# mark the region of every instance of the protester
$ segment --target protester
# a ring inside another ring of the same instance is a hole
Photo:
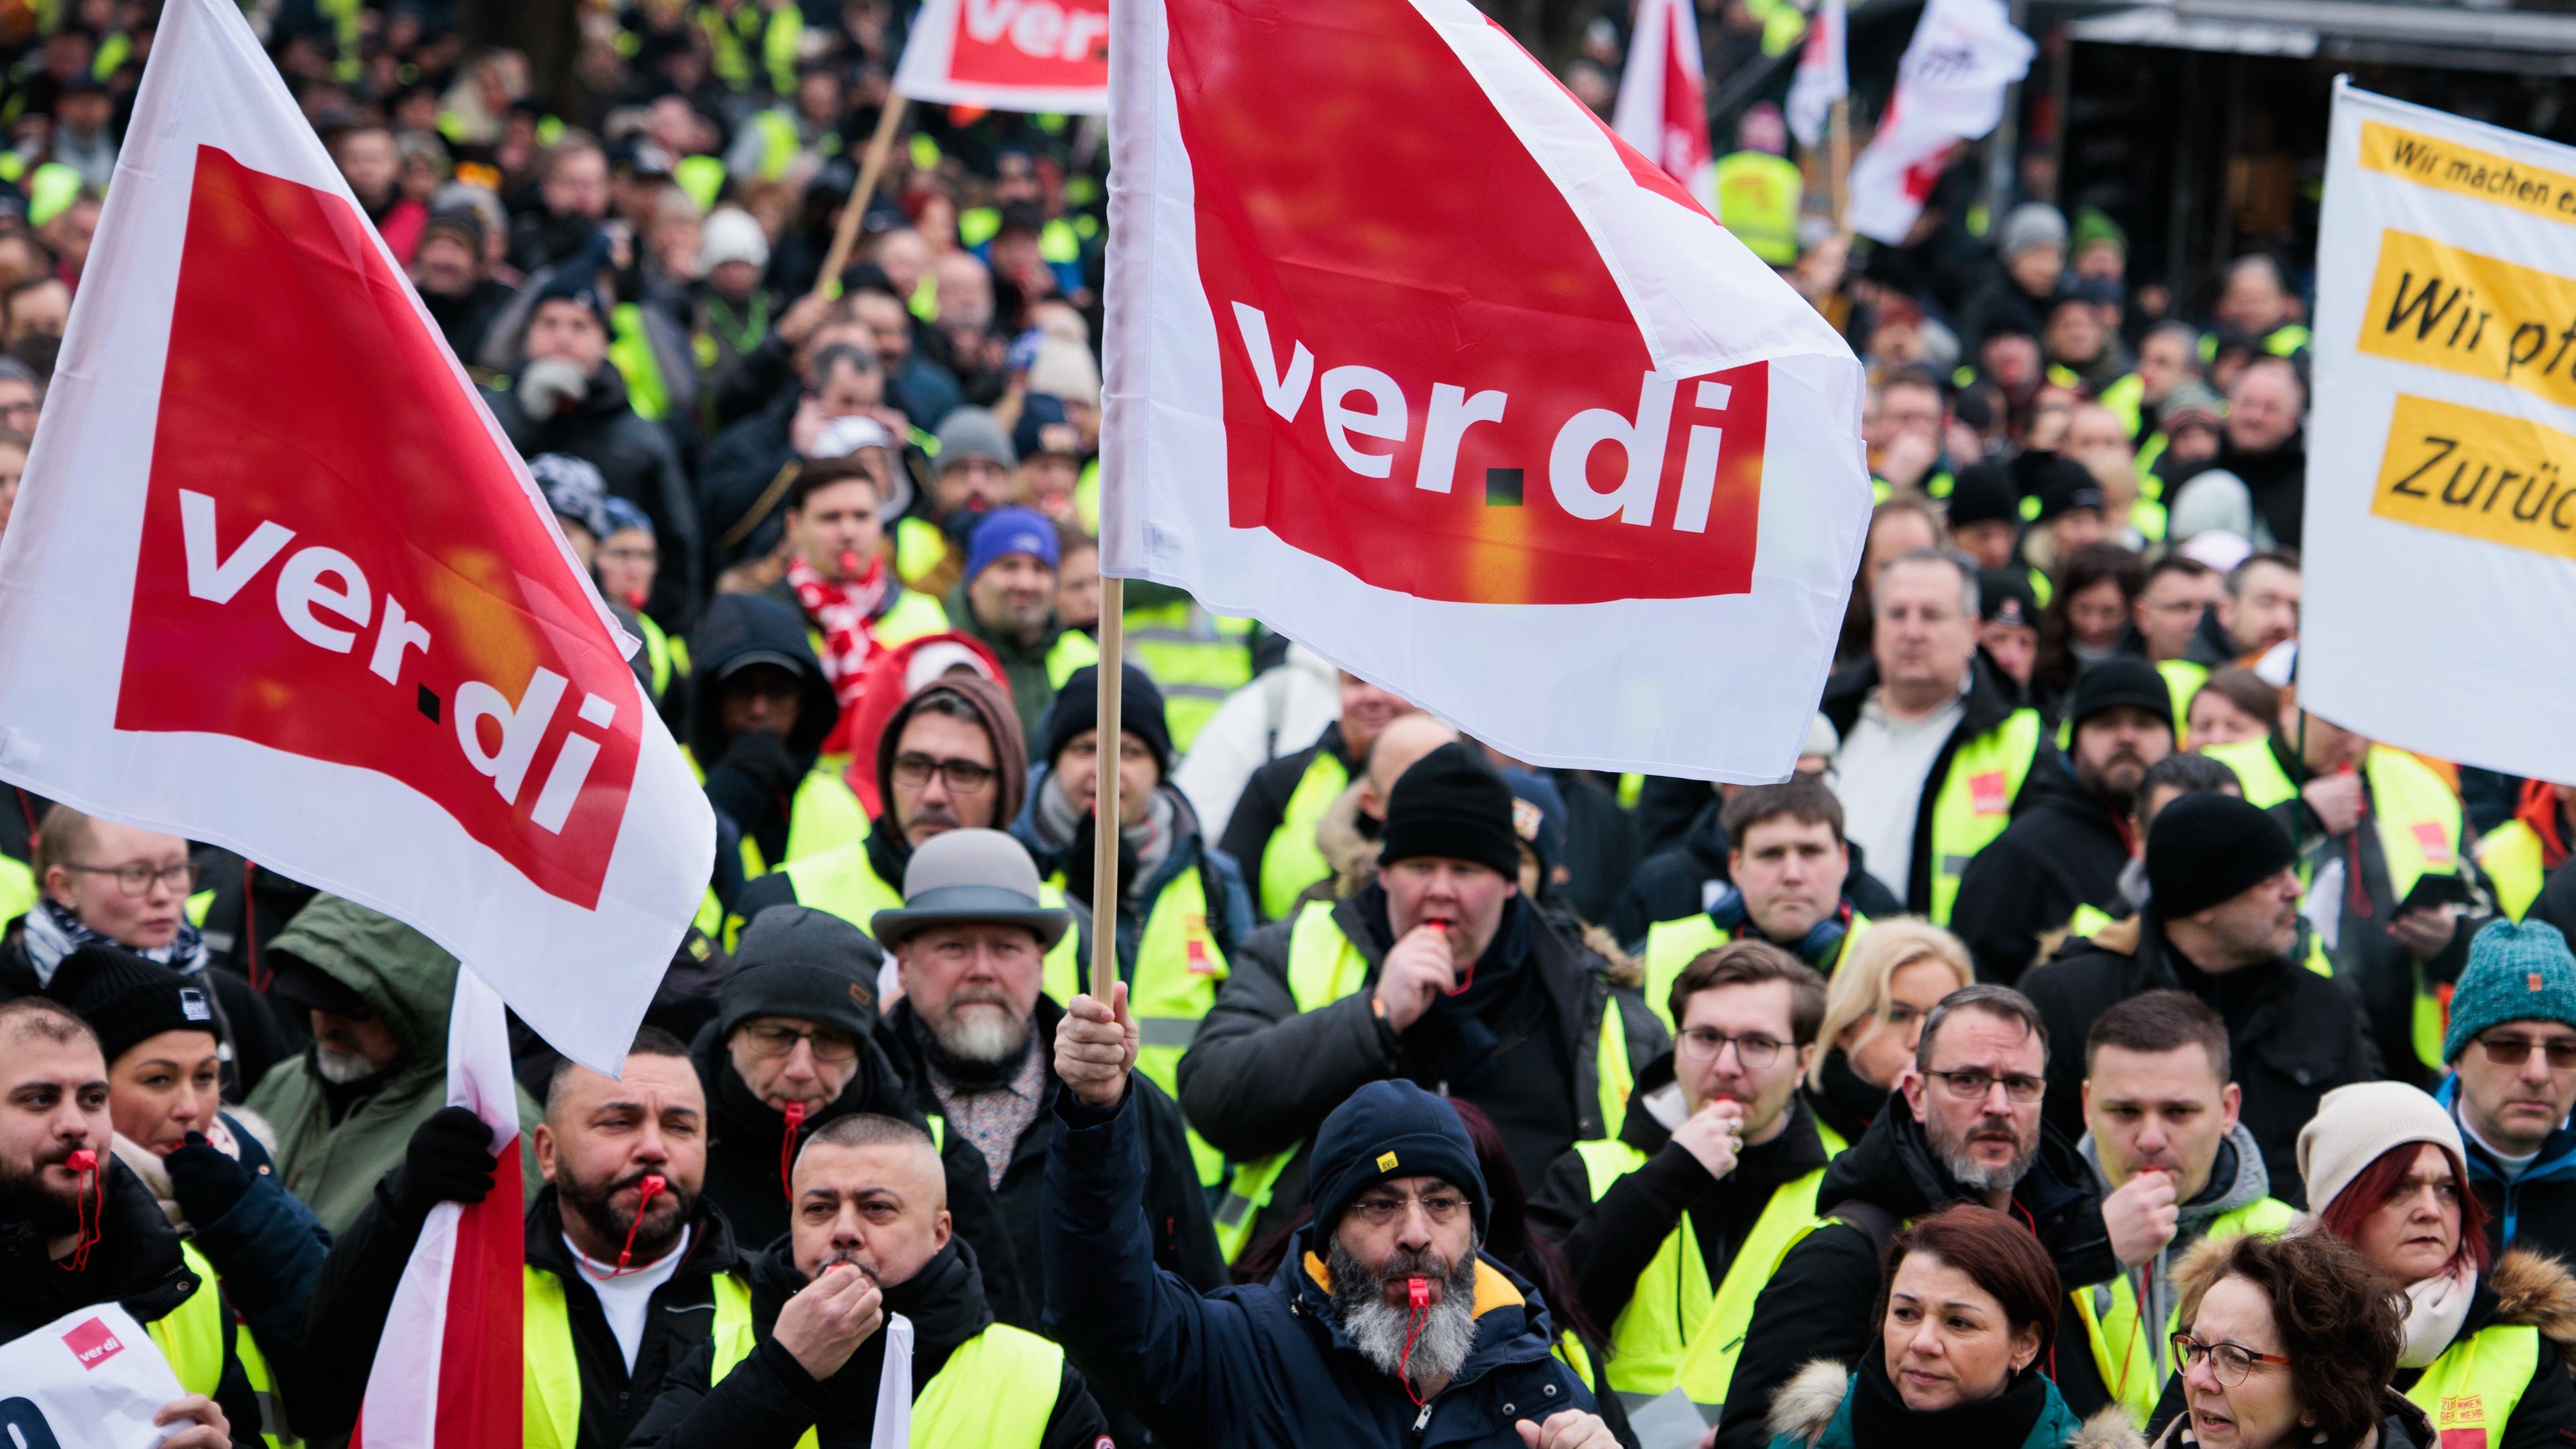
[[[2073,547],[2051,562],[2056,585],[2042,618],[2040,644],[2031,686],[2031,699],[2051,718],[2063,718],[2078,678],[2114,655],[2141,585],[2143,571],[2136,554],[2116,544],[2089,542]]]
[[[1055,526],[1033,510],[1012,506],[983,512],[969,535],[962,581],[946,598],[947,615],[956,628],[987,645],[1002,664],[1025,738],[1037,738],[1039,721],[1075,671],[1098,660],[1098,647],[1089,637],[1067,630],[1056,612],[1056,576],[1061,558]]]
[[[2355,1251],[2326,1233],[2275,1237],[2250,1233],[2198,1255],[2182,1274],[2182,1329],[2172,1341],[2176,1360],[2184,1366],[2159,1413],[2171,1419],[2155,1442],[2158,1449],[2222,1444],[2250,1449],[2432,1449],[2437,1442],[2427,1415],[2389,1386],[2402,1347],[2401,1296]]]
[[[2202,751],[2268,736],[2281,712],[2281,692],[2249,669],[2233,666],[2217,668],[2192,696],[2188,709],[2185,735],[2193,749]]]
[[[2027,691],[2036,669],[2042,617],[2035,584],[2046,577],[2003,568],[1981,568],[1976,579],[1981,606],[1976,643],[1991,664],[2017,688]]]
[[[2484,1210],[2491,1257],[2517,1245],[2576,1260],[2576,1131],[2569,1114],[2576,1106],[2576,963],[2557,929],[2546,924],[2497,922],[2479,931],[2470,944],[2469,963],[2450,1001],[2442,1055],[2452,1072],[2436,1093],[2459,1125],[2470,1184]]]
[[[1686,965],[1706,951],[1734,939],[1760,939],[1786,950],[1822,974],[1834,972],[1870,927],[1870,918],[1858,911],[1847,893],[1854,862],[1843,836],[1844,809],[1830,788],[1803,774],[1782,785],[1746,788],[1724,803],[1717,825],[1730,844],[1725,877],[1705,910],[1652,924],[1635,952],[1644,962],[1643,994],[1650,1005],[1662,1008]],[[1678,1028],[1677,1018],[1666,1017],[1667,1026]]]
[[[1292,646],[1286,663],[1258,677],[1222,706],[1178,771],[1177,780],[1209,819],[1223,818],[1219,846],[1236,859],[1254,891],[1256,916],[1264,921],[1286,917],[1300,892],[1331,873],[1315,845],[1315,831],[1325,812],[1361,772],[1379,730],[1412,707],[1400,697],[1346,671],[1332,669],[1301,646]],[[1232,803],[1221,814],[1205,774],[1210,760],[1256,721],[1264,730],[1263,762],[1250,769]],[[1314,683],[1332,679],[1333,720],[1306,746],[1281,755],[1278,744],[1298,737],[1287,725],[1292,705],[1301,699],[1323,700]]]
[[[922,588],[946,587],[957,578],[962,555],[972,551],[972,535],[986,515],[1012,502],[1011,473],[1017,458],[1007,430],[993,413],[972,407],[949,417],[941,426],[929,516],[937,532],[913,528],[908,539],[899,538],[906,578]]]
[[[2197,753],[2170,754],[2149,767],[2141,778],[2121,835],[2131,854],[2119,871],[2114,900],[2101,907],[2079,904],[2061,931],[2050,931],[2040,937],[2041,959],[2047,959],[2073,940],[2088,939],[2115,922],[2136,916],[2151,896],[2146,869],[2145,848],[2154,820],[2164,807],[2186,794],[2214,793],[2242,798],[2242,789],[2232,769],[2220,762]]]
[[[2240,531],[2259,548],[2298,549],[2301,542],[2306,456],[2304,427],[2308,390],[2297,368],[2285,358],[2265,356],[2250,362],[2228,391],[2223,446],[2204,472],[2178,480],[2177,509],[2196,491],[2213,487],[2241,500],[2250,524]]]
[[[1355,894],[1376,878],[1380,862],[1385,812],[1395,783],[1412,765],[1438,747],[1460,740],[1458,731],[1426,712],[1416,710],[1398,714],[1379,729],[1362,759],[1360,777],[1338,794],[1313,829],[1313,845],[1327,872],[1292,898],[1289,918],[1312,902],[1332,903]],[[1515,806],[1515,836],[1519,812]]]
[[[749,1263],[749,1314],[724,1325],[673,1372],[628,1442],[653,1449],[800,1442],[859,1444],[887,1438],[881,1417],[899,1408],[923,1442],[993,1445],[998,1449],[1093,1449],[1108,1438],[1106,1420],[1061,1347],[994,1319],[971,1249],[953,1234],[937,1152],[918,1125],[888,1117],[860,1113],[831,1122],[798,1152],[791,1181],[796,1205],[791,1228]]]
[[[695,686],[686,743],[720,821],[716,895],[728,899],[764,869],[859,841],[868,832],[865,814],[839,773],[820,767],[821,750],[839,715],[835,692],[808,640],[796,608],[768,597],[723,594],[710,605],[690,640]]]
[[[1838,966],[1831,978],[1817,1040],[1822,1049],[1806,1072],[1803,1090],[1820,1126],[1847,1141],[1856,1141],[1885,1106],[1915,1053],[1924,1020],[1944,996],[1973,982],[1973,970],[1965,947],[1951,934],[1918,919],[1901,918],[1879,922]]]
[[[2145,857],[2150,896],[2140,917],[2099,930],[2082,946],[2029,972],[2021,981],[2059,1041],[2085,1040],[2104,1012],[2144,991],[2180,989],[2214,1008],[2226,1023],[2243,1124],[2259,1146],[2273,1189],[2294,1202],[2296,1137],[2326,1091],[2382,1076],[2382,1062],[2356,1002],[2336,982],[2311,971],[2293,955],[2300,938],[2300,888],[2292,842],[2278,824],[2247,801],[2213,793],[2185,795],[2164,806],[2148,832]],[[2060,1131],[2074,1133],[2082,1123],[2081,1062],[2069,1053],[2050,1068],[2048,1116]]]
[[[2248,556],[2228,571],[2217,609],[2204,617],[2190,658],[2214,666],[2258,656],[2298,636],[2301,577],[2296,554],[2283,550],[2268,550]]]
[[[947,629],[947,616],[931,597],[905,588],[880,553],[883,479],[871,465],[854,456],[813,462],[799,469],[783,500],[787,565],[771,596],[796,606],[804,616],[844,719],[852,716],[868,664],[878,650]]]

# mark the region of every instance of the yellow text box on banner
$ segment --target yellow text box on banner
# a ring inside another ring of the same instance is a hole
[[[2401,393],[2397,399],[2370,511],[2379,517],[2551,556],[2576,559],[2576,436],[2521,418]]]
[[[2362,125],[2360,156],[2362,167],[2438,190],[2487,200],[2539,217],[2576,225],[2576,176],[2537,167],[2513,158],[2368,119]]]
[[[2426,366],[2507,385],[2555,403],[2576,407],[2576,279],[2494,258],[2406,232],[2391,230],[2382,233],[2380,254],[2360,327],[2359,351],[2391,360]]]

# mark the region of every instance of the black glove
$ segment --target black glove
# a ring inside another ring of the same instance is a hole
[[[211,1145],[205,1136],[193,1131],[186,1134],[182,1145],[163,1158],[174,1196],[189,1223],[201,1228],[225,1217],[254,1184],[257,1175],[251,1168]]]
[[[730,817],[745,836],[757,837],[773,824],[783,824],[783,812],[799,781],[799,769],[784,740],[765,730],[752,730],[735,737],[707,772],[704,789],[711,803]]]
[[[398,1204],[421,1216],[437,1203],[447,1201],[471,1204],[481,1203],[494,1187],[497,1159],[489,1147],[491,1129],[471,1110],[461,1106],[447,1106],[432,1115],[412,1134],[393,1189]]]

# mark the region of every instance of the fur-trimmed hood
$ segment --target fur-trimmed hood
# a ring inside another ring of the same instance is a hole
[[[1375,878],[1382,842],[1363,830],[1363,814],[1359,805],[1364,784],[1356,781],[1345,788],[1328,807],[1316,826],[1316,844],[1330,869],[1333,898],[1349,897]]]
[[[1851,1388],[1853,1373],[1837,1360],[1817,1359],[1800,1369],[1774,1396],[1766,1425],[1772,1435],[1810,1446],[1816,1445],[1836,1416]],[[2115,1403],[2085,1420],[2063,1443],[2063,1449],[2145,1449],[2145,1440],[2127,1420],[2125,1411]]]

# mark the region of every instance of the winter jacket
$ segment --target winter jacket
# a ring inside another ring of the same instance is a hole
[[[1766,1415],[1774,1396],[1805,1365],[1821,1357],[1849,1367],[1876,1349],[1879,1337],[1872,1311],[1881,1291],[1883,1242],[1864,1227],[1837,1220],[1819,1228],[1790,1250],[1755,1305],[1716,1440],[1721,1449],[1758,1449],[1771,1441]],[[1977,1195],[1960,1186],[1936,1158],[1920,1123],[1894,1098],[1864,1135],[1829,1165],[1817,1199],[1827,1217],[1842,1203],[1866,1204],[1897,1224]],[[2110,1245],[2092,1172],[2071,1143],[2043,1121],[2039,1154],[2013,1191],[2010,1214],[2031,1228],[2069,1291],[2110,1279],[2121,1267]],[[2043,1351],[2044,1369],[2053,1363],[2061,1390],[2080,1413],[2091,1413],[2109,1400],[2097,1380],[2078,1315],[2061,1314],[2056,1343]]]
[[[2576,1262],[2576,1126],[2564,1123],[2543,1142],[2538,1158],[2511,1176],[2464,1126],[2462,1132],[2471,1187],[2487,1211],[2487,1234],[2492,1252],[2499,1258],[2508,1247],[2519,1246]],[[2435,1094],[2458,1120],[2458,1077],[2445,1078]]]
[[[792,1244],[782,1237],[754,1259],[749,1268],[755,1348],[729,1372],[717,1377],[714,1344],[700,1347],[672,1373],[627,1443],[637,1449],[792,1449],[810,1430],[819,1449],[864,1449],[871,1443],[888,1336],[882,1327],[865,1338],[838,1372],[819,1382],[773,1337],[779,1311],[808,1281],[793,1261]],[[915,1276],[884,1289],[883,1310],[909,1319],[915,1329],[911,1374],[915,1403],[960,1346],[997,1322],[983,1291],[973,1250],[963,1238],[953,1238]],[[1040,1440],[1026,1449],[1090,1449],[1107,1438],[1107,1422],[1069,1360],[1053,1384],[998,1384],[978,1387],[1021,1393],[1052,1392],[1053,1404]],[[991,1449],[1024,1449],[1021,1445],[996,1444]]]
[[[662,559],[647,610],[668,629],[685,630],[691,625],[704,590],[704,546],[696,498],[669,433],[632,411],[623,376],[605,361],[591,374],[585,394],[565,411],[546,419],[531,418],[513,390],[486,390],[483,398],[511,443],[526,458],[553,451],[583,458],[599,469],[609,493],[637,505],[652,520]]]
[[[1243,877],[1258,889],[1270,841],[1281,827],[1290,800],[1319,753],[1339,762],[1350,780],[1358,780],[1364,763],[1350,759],[1336,722],[1326,726],[1312,744],[1271,760],[1253,771],[1237,799],[1221,834],[1219,845],[1240,864]],[[1255,907],[1258,918],[1269,919],[1256,898]]]
[[[1043,994],[1037,1001],[1031,1033],[1045,1069],[1038,1114],[1014,1144],[999,1187],[993,1186],[989,1161],[962,1132],[944,1132],[941,1153],[956,1233],[974,1248],[986,1296],[999,1320],[1033,1332],[1043,1332],[1043,1165],[1058,1124],[1051,1107],[1062,1088],[1054,1072],[1052,1046],[1065,1010]],[[1199,1187],[1178,1104],[1140,1074],[1134,1078],[1149,1166],[1144,1202],[1152,1228],[1154,1261],[1204,1292],[1224,1285],[1229,1278],[1210,1223],[1207,1196]],[[907,1084],[909,1107],[925,1120],[944,1111],[932,1084],[929,1034],[907,1000],[897,1003],[886,1024],[889,1050]]]
[[[703,454],[698,471],[697,497],[710,551],[710,566],[719,570],[774,554],[784,535],[784,488],[763,512],[759,505],[782,470],[798,462],[791,440],[791,422],[805,395],[800,387],[788,386],[767,403],[719,433]]]
[[[1054,656],[1067,631],[1059,616],[1051,612],[1036,639],[1028,643],[990,629],[976,615],[968,597],[968,584],[962,580],[944,596],[943,605],[953,630],[964,633],[985,644],[1001,664],[1021,723],[1024,740],[1036,740],[1039,726],[1060,687],[1054,673]],[[1089,639],[1076,640],[1077,652],[1087,651],[1072,667],[1096,661],[1097,651]],[[952,541],[952,552],[962,559],[966,550],[962,541]]]
[[[1515,1449],[1523,1443],[1515,1423],[1593,1407],[1592,1395],[1550,1351],[1556,1332],[1533,1287],[1486,1257],[1477,1259],[1474,1344],[1456,1376],[1424,1407],[1361,1353],[1339,1325],[1314,1227],[1299,1230],[1270,1282],[1204,1294],[1152,1262],[1149,1222],[1138,1208],[1147,1168],[1136,1092],[1103,1114],[1064,1093],[1054,1105],[1060,1122],[1046,1167],[1046,1312],[1051,1331],[1109,1393],[1135,1405],[1161,1441],[1178,1445],[1221,1444],[1249,1449],[1484,1446]]]
[[[1563,861],[1568,878],[1552,887],[1557,900],[1583,922],[1595,924],[1606,922],[1639,865],[1643,855],[1634,823],[1617,798],[1618,777],[1590,770],[1551,768],[1543,774],[1556,785],[1566,805],[1567,825]]]
[[[2185,989],[2210,1004],[2229,1025],[2233,1079],[2242,1089],[2241,1123],[2259,1145],[2274,1195],[2298,1207],[2306,1204],[2296,1158],[2296,1139],[2325,1093],[2338,1086],[2382,1077],[2381,1059],[2356,1004],[2338,984],[2284,958],[2213,976],[2202,972],[2172,949],[2157,921],[2141,916],[2106,928],[2024,976],[2019,986],[2039,1007],[2052,1042],[2043,1112],[2059,1132],[2082,1133],[2083,1044],[2095,1020],[2110,1007],[2144,990]]]
[[[194,971],[185,960],[173,960],[174,968],[198,977],[212,996],[223,1057],[220,1073],[222,1099],[229,1104],[246,1100],[266,1073],[292,1054],[289,1036],[265,998],[243,976],[210,963]],[[0,1001],[44,993],[28,951],[24,916],[9,922],[5,934],[0,936]]]
[[[1718,888],[1731,882],[1729,862],[1731,843],[1719,820],[1725,801],[1712,797],[1691,822],[1679,843],[1650,855],[1633,872],[1604,923],[1615,939],[1627,944],[1641,942],[1653,924],[1682,918],[1709,909],[1719,892]],[[1881,920],[1905,913],[1904,903],[1867,871],[1860,846],[1848,843],[1849,863],[1842,894],[1859,914]]]
[[[2126,811],[2073,784],[2070,771],[2067,789],[2045,792],[1968,864],[1949,925],[1970,949],[1981,980],[2013,984],[2038,958],[2042,934],[2065,926],[2080,904],[2118,913],[2122,909],[2121,876],[2131,857]]]
[[[400,1053],[383,1071],[355,1083],[333,1085],[319,1076],[312,1049],[272,1070],[248,1105],[276,1128],[278,1170],[286,1190],[305,1203],[334,1236],[347,1231],[371,1199],[379,1179],[402,1163],[412,1131],[447,1102],[448,1027],[458,970],[457,960],[405,924],[327,893],[319,896],[269,946],[270,958],[285,957],[310,965],[357,993],[396,1039]],[[525,1183],[531,1196],[539,1182],[529,1136],[542,1114],[523,1089],[517,1093]]]
[[[1234,814],[1247,797],[1254,775],[1283,758],[1281,749],[1302,755],[1297,742],[1312,741],[1335,722],[1340,707],[1336,668],[1303,646],[1292,646],[1285,663],[1263,673],[1231,695],[1200,728],[1185,759],[1175,768],[1172,781],[1192,799],[1206,825],[1221,840],[1235,840],[1231,827]],[[1264,843],[1275,828],[1296,775],[1292,773],[1284,790],[1273,777],[1261,837]],[[1247,878],[1257,880],[1257,863],[1246,863]]]
[[[1133,980],[1147,918],[1167,887],[1185,871],[1197,870],[1206,904],[1207,927],[1219,954],[1229,956],[1254,930],[1252,895],[1234,859],[1205,839],[1190,801],[1168,782],[1155,790],[1173,806],[1173,841],[1152,871],[1139,871],[1133,852],[1122,847],[1119,869],[1120,897],[1115,930],[1121,979]],[[1041,764],[1031,778],[1026,800],[1007,831],[1028,850],[1042,877],[1061,881],[1080,936],[1077,959],[1087,981],[1096,926],[1093,910],[1094,841],[1087,831],[1072,841],[1054,838],[1037,805],[1047,784],[1049,770]]]
[[[863,1112],[890,1115],[924,1125],[907,1107],[908,1086],[875,1038],[861,1041],[854,1074],[838,1097],[806,1118],[790,1146],[784,1116],[756,1096],[733,1068],[727,1044],[711,1021],[692,1042],[691,1056],[707,1100],[709,1130],[703,1196],[722,1212],[742,1244],[766,1244],[789,1228],[784,1167],[812,1134],[835,1118]]]
[[[1977,1444],[2020,1449],[2143,1449],[2144,1442],[2115,1405],[2079,1421],[2052,1381],[2034,1367],[2010,1380],[2002,1396],[1944,1411],[1916,1412],[1888,1402],[1895,1395],[1875,1354],[1856,1372],[1835,1360],[1821,1359],[1807,1365],[1778,1393],[1769,1410],[1770,1449],[1913,1449],[1932,1444]],[[1992,1436],[2007,1420],[2014,1429],[2026,1419],[2031,1427],[2018,1441]],[[1859,1406],[1865,1396],[1885,1408],[1875,1416]]]
[[[837,697],[809,643],[804,616],[797,608],[763,596],[726,594],[710,602],[690,644],[695,679],[687,735],[690,756],[703,774],[705,792],[720,818],[715,888],[718,899],[731,904],[749,867],[738,850],[739,841],[751,842],[764,865],[774,867],[795,855],[857,842],[866,818],[849,787],[836,775],[814,778],[814,788],[847,805],[846,818],[830,828],[808,821],[791,852],[791,834],[799,831],[797,811],[810,797],[806,788],[840,712]],[[715,684],[738,662],[755,655],[786,668],[796,679],[800,695],[797,719],[781,750],[769,740],[737,740],[722,724],[722,690]]]
[[[1298,1155],[1281,1175],[1249,1240],[1258,1241],[1285,1223],[1305,1201],[1307,1140],[1331,1110],[1362,1084],[1399,1075],[1435,1091],[1447,1086],[1410,1033],[1398,1033],[1372,1010],[1371,995],[1388,946],[1383,887],[1374,885],[1330,908],[1332,922],[1365,959],[1365,977],[1347,996],[1301,1014],[1286,975],[1294,920],[1257,930],[1231,955],[1229,977],[1179,1067],[1180,1105],[1201,1137],[1231,1158],[1253,1160],[1292,1150]],[[1603,1022],[1615,1013],[1630,1072],[1667,1051],[1670,1039],[1637,992],[1633,965],[1612,962],[1586,943],[1573,921],[1512,898],[1497,943],[1526,930],[1516,992],[1495,1007],[1544,1024],[1544,1037],[1525,1033],[1482,1084],[1456,1092],[1494,1117],[1524,1181],[1536,1181],[1574,1142],[1612,1134],[1618,1124],[1603,1120],[1599,1061]]]
[[[670,1278],[653,1291],[632,1371],[568,1242],[557,1188],[547,1183],[524,1215],[523,1261],[560,1282],[578,1377],[580,1412],[575,1449],[614,1449],[625,1442],[672,1370],[701,1350],[713,1333],[716,1277],[743,1272],[743,1258],[724,1216],[702,1197],[696,1204],[684,1256]],[[312,1309],[310,1336],[313,1384],[297,1405],[297,1426],[308,1438],[344,1434],[355,1420],[393,1298],[425,1223],[426,1213],[405,1207],[397,1176],[377,1183],[375,1199],[334,1249]]]

